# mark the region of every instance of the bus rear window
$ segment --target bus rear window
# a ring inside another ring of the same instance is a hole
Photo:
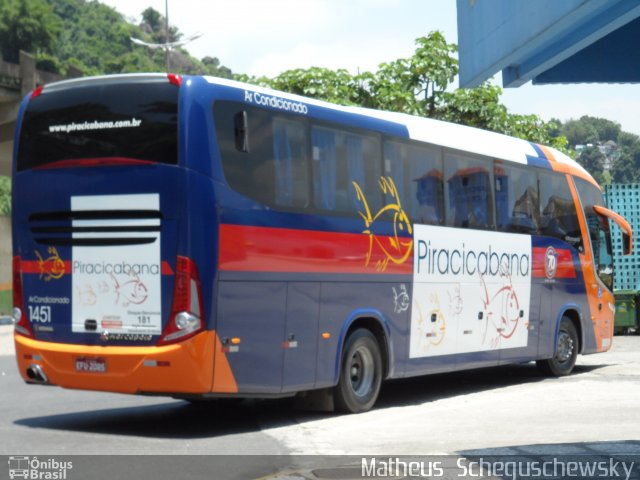
[[[28,105],[24,115],[20,135],[17,162],[18,171],[50,165],[62,161],[104,158],[125,158],[171,164],[177,164],[177,142],[178,88],[167,81],[166,76],[133,80],[83,83],[50,89],[45,88],[43,94],[32,99]]]

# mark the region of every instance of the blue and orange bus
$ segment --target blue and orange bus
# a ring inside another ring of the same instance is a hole
[[[606,351],[611,347],[614,314],[610,220],[619,224],[629,249],[632,232],[625,220],[605,207],[600,188],[585,170],[560,152],[530,142],[472,128],[411,116],[335,105],[228,80],[174,75],[122,75],[65,81],[38,88],[23,100],[16,127],[13,178],[14,315],[17,363],[21,374],[28,383],[49,383],[67,388],[161,395],[190,399],[307,395],[341,411],[360,412],[372,408],[384,379],[533,361],[552,376],[568,375],[578,355]]]

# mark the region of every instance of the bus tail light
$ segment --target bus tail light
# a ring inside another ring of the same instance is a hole
[[[181,87],[182,83],[182,76],[178,74],[174,74],[169,73],[167,76],[170,83],[178,87]]]
[[[22,282],[21,259],[19,256],[14,256],[13,261],[13,310],[12,315],[14,320],[16,333],[29,337],[33,337],[33,332],[24,308],[24,302]]]
[[[197,269],[194,262],[187,257],[177,256],[172,310],[169,321],[157,345],[164,345],[184,340],[194,335],[203,329],[202,310],[202,293]]]
[[[33,90],[30,96],[30,101],[40,96],[41,95],[44,88],[44,85],[40,85]]]

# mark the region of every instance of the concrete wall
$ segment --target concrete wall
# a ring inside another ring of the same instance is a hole
[[[10,217],[0,215],[0,291],[9,289],[11,288],[12,260],[11,229]]]

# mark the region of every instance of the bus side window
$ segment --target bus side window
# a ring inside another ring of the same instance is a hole
[[[506,165],[496,160],[494,167],[495,189],[497,226],[500,231],[531,234],[537,234],[540,226],[540,216],[538,184],[535,172],[521,168]]]
[[[310,202],[308,148],[308,136],[305,122],[266,110],[247,106],[233,102],[217,101],[213,108],[217,142],[219,146],[224,174],[229,185],[237,192],[265,205],[295,209],[306,209]]]
[[[313,185],[313,199],[315,207],[319,209],[345,213],[351,213],[355,215],[362,208],[361,201],[358,197],[354,182],[363,191],[370,210],[377,211],[380,207],[380,201],[381,195],[378,183],[380,177],[379,142],[374,136],[357,134],[352,132],[323,127],[314,125],[311,129],[312,173]]]
[[[604,206],[604,201],[602,193],[599,188],[582,179],[574,177],[574,182],[579,195],[586,222],[593,251],[593,258],[596,268],[596,272],[604,284],[611,290],[613,290],[613,263],[611,239],[609,220],[597,214],[593,208],[595,205]]]
[[[446,153],[444,161],[446,184],[448,191],[448,206],[446,222],[448,226],[487,229],[494,229],[492,186],[492,167],[489,161],[450,153]]]
[[[558,238],[568,243],[581,252],[584,248],[575,204],[565,175],[543,172],[539,172],[539,179],[541,218],[540,234]]]
[[[305,208],[309,203],[309,198],[307,148],[306,129],[304,124],[296,121],[274,118],[272,123],[273,133],[273,149],[275,192],[275,204],[279,206]]]
[[[435,225],[443,225],[444,219],[443,176],[440,152],[437,148],[421,146],[394,141],[386,141],[384,145],[385,175],[393,179],[399,193],[403,208],[412,222]]]
[[[224,175],[231,188],[241,194],[267,205],[273,205],[275,196],[274,167],[272,145],[271,115],[268,111],[252,108],[247,108],[243,105],[234,102],[216,101],[213,108],[217,144],[219,148]],[[250,132],[250,139],[237,137],[243,127],[246,133]],[[243,151],[243,147],[247,147],[247,151]]]

